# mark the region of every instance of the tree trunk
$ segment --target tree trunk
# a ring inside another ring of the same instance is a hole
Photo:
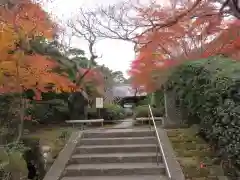
[[[18,136],[16,142],[19,142],[21,139],[23,134],[24,126],[24,120],[25,106],[25,102],[22,96],[20,96],[20,110],[19,114],[20,118],[20,123],[18,127]]]

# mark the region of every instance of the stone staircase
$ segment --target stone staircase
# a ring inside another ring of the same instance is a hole
[[[149,129],[113,129],[111,130],[99,130],[92,132],[84,132],[80,141],[76,147],[62,174],[61,180],[167,180],[167,177],[165,173],[165,167],[160,156],[160,162],[157,166],[156,157],[156,138],[154,135],[154,131],[150,131]]]

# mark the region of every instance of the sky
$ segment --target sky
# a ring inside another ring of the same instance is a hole
[[[130,67],[131,61],[135,59],[135,54],[133,48],[133,44],[124,41],[116,40],[105,39],[98,42],[95,47],[96,54],[102,58],[97,59],[98,64],[104,64],[111,69],[115,71],[119,70],[123,72],[126,78],[127,76],[127,71]],[[78,8],[80,7],[93,8],[98,5],[107,5],[119,2],[122,0],[64,0],[52,0],[52,2],[49,2],[44,5],[44,9],[51,13],[59,19],[65,20],[72,17],[72,15],[76,13]],[[71,45],[71,46],[79,48],[84,50],[88,56],[88,49],[87,42],[81,39],[73,39]]]

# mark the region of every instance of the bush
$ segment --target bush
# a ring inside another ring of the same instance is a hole
[[[45,163],[43,155],[41,149],[40,143],[40,139],[37,137],[24,137],[23,140],[24,146],[28,148],[24,153],[23,157],[24,157],[26,164],[27,162],[28,170],[29,170],[28,173],[29,179],[38,177],[38,179],[43,179],[44,176],[46,172],[45,167]]]
[[[221,155],[234,160],[237,165],[240,166],[240,98],[239,92],[240,84],[240,63],[227,58],[224,58],[219,56],[188,63],[181,66],[176,70],[170,78],[167,84],[168,88],[176,92],[180,106],[186,110],[188,117],[195,117],[186,121],[186,123],[191,124],[199,123],[200,127],[200,130],[203,135],[215,145]]]
[[[88,108],[88,119],[92,119],[103,118],[105,120],[116,120],[123,119],[127,116],[126,115],[124,111],[124,108],[118,105],[114,104],[108,104],[104,105],[104,108],[100,109],[100,115],[98,112],[96,108]]]
[[[5,95],[0,95],[0,107],[1,105],[0,114],[0,144],[6,144],[15,140],[17,136],[17,134],[19,123],[19,95],[15,94],[6,94],[8,95],[3,94]]]
[[[1,155],[0,160],[0,179],[4,180],[7,179],[14,180],[23,179],[27,179],[28,174],[28,170],[27,165],[23,157],[23,155],[22,153],[18,151],[14,151],[8,152],[4,151],[4,149],[1,149],[0,152]]]
[[[144,99],[139,101],[137,104],[137,106],[141,106],[148,105],[150,103],[151,97],[150,95],[147,95]]]
[[[158,90],[154,92],[150,94],[149,94],[142,100],[137,103],[137,106],[142,106],[150,104],[152,106],[158,107],[160,108],[164,107],[164,91],[160,90]]]
[[[58,123],[61,121],[65,121],[69,116],[68,104],[63,100],[59,99],[55,99],[53,100],[43,101],[37,102],[39,101],[32,101],[31,107],[26,111],[28,111],[28,115],[31,115],[32,119],[42,124],[51,123]]]
[[[1,147],[0,152],[0,179],[5,180],[5,179],[12,180],[27,179],[28,175],[28,169],[27,164],[24,158],[24,153],[29,149],[21,142],[19,143],[10,143],[6,146],[5,147]]]
[[[88,108],[87,112],[88,116],[87,115],[88,119],[94,119],[103,118],[101,114],[99,118],[99,115],[96,108]]]
[[[153,100],[154,100],[153,104],[155,104],[155,106],[160,108],[164,110],[161,111],[165,110],[163,109],[164,105],[164,91],[160,90],[158,90],[154,92],[153,96]]]
[[[106,120],[115,120],[124,119],[125,117],[125,115],[124,108],[119,105],[115,104],[107,104],[103,107],[106,109],[106,116],[103,118]]]
[[[137,106],[134,111],[134,118],[143,117],[148,117],[149,115],[149,109],[148,105],[144,105],[142,106]],[[152,111],[154,117],[161,117],[164,115],[164,111],[163,113],[164,109],[162,108],[157,108],[151,107]]]

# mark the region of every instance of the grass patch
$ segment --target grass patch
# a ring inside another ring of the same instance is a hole
[[[196,131],[192,128],[187,128],[183,129],[168,129],[166,130],[169,138],[172,143],[173,148],[177,157],[177,159],[181,166],[186,179],[189,180],[218,180],[217,176],[223,176],[223,171],[219,170],[219,166],[216,165],[214,161],[215,157],[213,152],[211,150],[210,146],[205,142],[200,137],[196,135]],[[200,165],[202,164],[203,166]]]

